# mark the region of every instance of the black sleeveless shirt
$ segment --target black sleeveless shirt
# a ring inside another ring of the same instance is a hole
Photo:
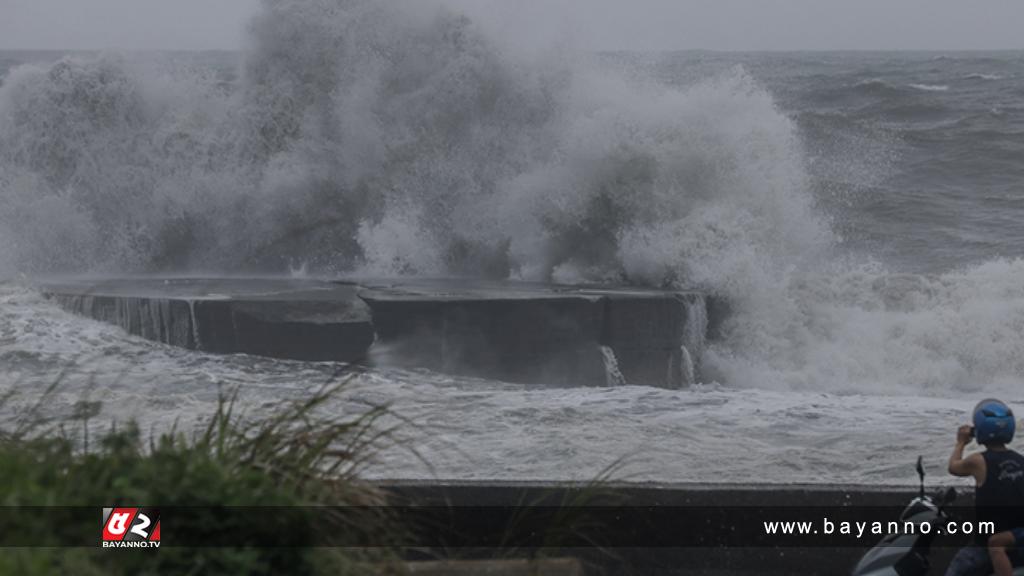
[[[984,483],[976,489],[976,515],[979,522],[994,522],[997,533],[1017,528],[1024,528],[1024,456],[1012,450],[998,451],[986,450],[983,454],[986,464],[986,477]],[[977,534],[978,545],[986,545],[990,534]]]

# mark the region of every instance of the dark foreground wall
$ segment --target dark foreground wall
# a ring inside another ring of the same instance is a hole
[[[792,516],[794,511],[808,515],[828,514],[832,519],[879,516],[880,521],[896,520],[895,516],[916,492],[913,488],[857,486],[784,485],[734,486],[648,484],[617,484],[586,488],[554,483],[448,482],[380,482],[394,497],[396,502],[470,509],[459,518],[473,518],[477,508],[503,522],[502,507],[553,507],[582,504],[593,512],[577,514],[585,532],[587,523],[599,522],[612,529],[599,532],[610,546],[601,550],[591,547],[548,550],[548,554],[581,558],[587,565],[587,574],[632,575],[848,575],[865,550],[880,539],[866,534],[861,543],[850,544],[849,538],[834,546],[816,536],[798,541],[771,540],[771,545],[744,546],[729,537],[737,532],[755,533],[762,521]],[[937,540],[932,554],[933,574],[942,574],[956,548],[966,542],[964,537],[942,537]],[[962,493],[957,506],[971,506],[971,497]],[[637,515],[654,519],[651,526],[637,524]],[[718,516],[701,513],[710,509],[723,512]],[[708,518],[723,518],[722,524],[708,523]],[[665,544],[675,537],[678,532],[678,546]],[[521,555],[530,552],[522,548],[515,552]],[[637,526],[643,534],[637,543]],[[465,551],[448,551],[465,557]],[[503,553],[492,550],[479,555]]]
[[[565,385],[640,384],[676,388],[696,381],[709,322],[706,297],[696,293],[604,287],[567,287],[520,283],[459,280],[337,281],[295,279],[183,278],[132,278],[124,279],[68,279],[43,283],[42,292],[73,312],[121,326],[130,333],[172,345],[215,353],[243,353],[286,359],[353,362],[427,368],[443,372],[520,382]]]

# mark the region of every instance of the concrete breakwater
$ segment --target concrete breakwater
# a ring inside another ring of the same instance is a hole
[[[209,278],[119,278],[54,280],[40,285],[41,292],[71,312],[120,326],[131,334],[163,343],[213,353],[240,353],[293,360],[334,361],[425,368],[440,372],[528,383],[563,385],[606,385],[637,384],[677,388],[696,381],[709,323],[707,297],[691,292],[609,287],[571,287],[521,283],[456,280],[349,280]]]

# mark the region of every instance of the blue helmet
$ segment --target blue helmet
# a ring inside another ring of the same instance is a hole
[[[975,438],[979,444],[1008,444],[1014,437],[1016,423],[1013,412],[1005,403],[995,399],[987,399],[978,403],[974,410],[973,420],[975,431]]]

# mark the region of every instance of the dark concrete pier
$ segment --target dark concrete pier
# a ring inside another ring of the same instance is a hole
[[[317,281],[217,279],[112,279],[99,281],[71,280],[48,283],[41,286],[43,293],[72,312],[117,325],[135,336],[190,349],[223,354],[242,353],[286,359],[318,361],[355,361],[363,358],[375,339],[370,310],[357,296],[358,287]]]
[[[469,280],[331,280],[268,278],[124,278],[59,280],[41,284],[42,292],[72,312],[121,326],[130,333],[159,342],[214,353],[241,353],[286,359],[353,362],[427,368],[441,372],[522,382],[561,385],[639,384],[675,388],[695,382],[708,325],[706,297],[697,293],[606,287],[577,287]]]

